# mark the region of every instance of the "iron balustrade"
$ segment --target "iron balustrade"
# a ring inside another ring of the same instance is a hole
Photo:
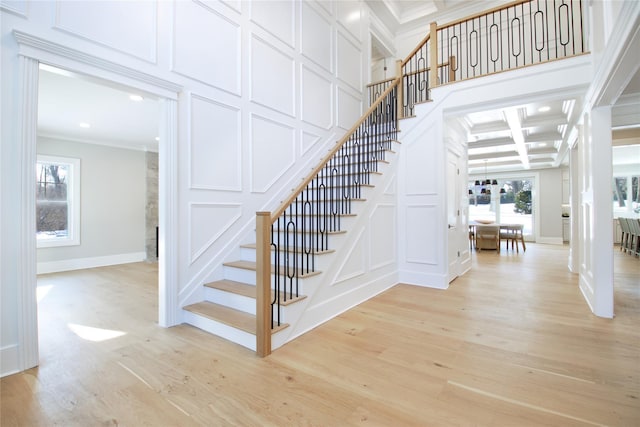
[[[389,83],[387,88],[356,124],[336,145],[305,182],[295,189],[292,195],[274,214],[259,212],[257,219],[257,261],[262,264],[257,273],[258,297],[258,322],[267,318],[260,295],[267,296],[266,288],[272,286],[270,301],[270,328],[258,326],[257,349],[259,353],[270,353],[270,341],[266,344],[260,340],[269,340],[270,329],[276,328],[282,324],[282,306],[286,301],[300,296],[300,279],[317,271],[316,256],[330,249],[328,236],[342,231],[342,216],[352,214],[353,202],[362,199],[362,187],[371,183],[371,174],[378,171],[379,163],[384,161],[397,137],[397,87],[401,79],[397,78]],[[261,338],[260,331],[266,335]]]
[[[387,79],[373,83],[367,85],[368,99],[368,105],[371,106],[380,96],[392,83],[396,79],[394,78]]]
[[[531,0],[522,2],[517,2],[479,14],[473,17],[438,27],[437,32],[437,53],[440,58],[455,57],[457,62],[453,68],[455,80],[462,80],[581,54],[586,52],[586,40],[584,24],[582,0]],[[438,79],[440,84],[448,83],[450,74],[440,69]]]

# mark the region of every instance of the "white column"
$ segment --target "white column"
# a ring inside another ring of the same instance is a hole
[[[590,113],[584,141],[584,149],[581,155],[583,170],[581,178],[581,244],[580,287],[592,310],[599,317],[613,318],[613,237],[611,229],[612,219],[611,190],[612,168],[611,106],[593,108]]]

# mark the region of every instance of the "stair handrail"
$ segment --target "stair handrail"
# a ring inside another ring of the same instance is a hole
[[[275,290],[276,294],[272,299],[271,290],[271,229],[275,222],[295,203],[297,199],[319,175],[329,162],[333,161],[336,155],[343,147],[359,130],[364,123],[381,107],[383,102],[397,87],[402,79],[397,76],[389,86],[344,135],[334,145],[321,160],[291,192],[289,196],[272,212],[262,211],[256,213],[256,285],[257,289],[256,308],[256,352],[262,357],[271,353],[271,330],[272,302],[279,301],[278,285]],[[393,127],[397,130],[397,115]],[[394,101],[393,107],[395,111],[396,106]]]

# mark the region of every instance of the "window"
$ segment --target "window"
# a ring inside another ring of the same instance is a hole
[[[533,213],[534,209],[532,195],[534,179],[525,177],[517,179],[511,179],[507,178],[492,180],[490,184],[486,184],[482,181],[470,181],[468,186],[469,200],[469,221],[491,221],[506,224],[524,224],[524,235],[533,235]]]
[[[625,217],[634,217],[640,213],[640,185],[639,187],[640,176],[632,173],[627,174],[616,174],[613,179],[613,207],[614,217],[622,216]]]
[[[37,247],[71,246],[80,244],[79,210],[80,198],[79,184],[80,170],[80,160],[76,159],[51,156],[38,155],[36,167],[36,227]]]

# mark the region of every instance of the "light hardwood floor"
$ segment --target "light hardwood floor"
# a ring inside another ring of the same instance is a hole
[[[39,276],[41,367],[1,379],[1,426],[142,426],[336,426],[359,425],[392,426],[409,425],[432,426],[466,425],[495,426],[557,425],[562,426],[640,426],[640,261],[615,250],[616,288],[616,319],[594,318],[580,294],[576,276],[567,271],[567,247],[530,244],[525,253],[515,254],[511,251],[473,253],[473,270],[453,282],[447,291],[400,285],[324,324],[263,359],[240,347],[186,325],[165,329],[157,326],[156,266],[142,263]]]

